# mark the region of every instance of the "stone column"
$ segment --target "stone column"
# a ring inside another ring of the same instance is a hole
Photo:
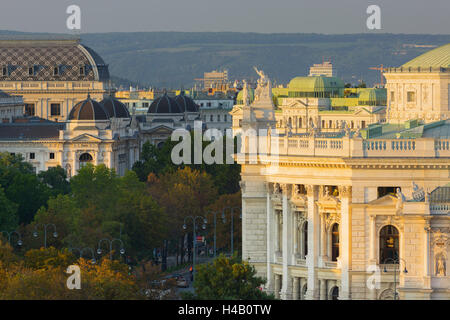
[[[350,299],[350,277],[349,272],[351,268],[350,264],[351,262],[350,252],[351,244],[351,209],[350,207],[352,190],[351,186],[342,186],[339,188],[339,192],[341,200],[341,214],[340,235],[339,234],[340,240],[339,262],[341,269],[341,289],[339,292],[339,300],[345,300]]]
[[[300,298],[300,289],[299,282],[300,282],[298,277],[294,277],[293,280],[293,300],[299,300]]]
[[[327,253],[327,243],[326,224],[326,220],[325,213],[322,213],[320,221],[320,237],[321,237],[320,241],[321,257],[321,264],[323,268],[325,264],[326,263],[324,262],[328,260]]]
[[[275,278],[274,291],[275,291],[274,294],[276,299],[280,299],[280,295],[281,283],[281,276],[277,274],[276,274],[274,278]]]
[[[267,235],[267,255],[266,259],[267,263],[267,272],[266,277],[267,275],[266,292],[269,294],[273,293],[274,289],[273,279],[273,275],[271,263],[273,262],[274,254],[274,232],[273,228],[274,224],[274,214],[270,197],[270,190],[269,183],[266,183],[266,206],[267,206],[266,210],[267,230],[266,229]]]
[[[291,209],[288,202],[291,188],[290,185],[284,184],[282,187],[283,196],[282,194],[283,225],[282,240],[283,244],[282,246],[283,274],[282,291],[281,296],[283,300],[288,300],[292,299],[292,279],[289,273],[288,267],[291,263],[292,249],[292,214]]]
[[[423,251],[424,257],[424,281],[423,279],[425,289],[431,289],[431,284],[430,263],[430,233],[431,229],[430,226],[430,222],[428,219],[425,224],[424,231],[425,229],[424,240],[424,253]]]
[[[323,279],[321,279],[320,282],[320,300],[327,300],[327,280]]]
[[[318,253],[318,245],[319,237],[318,239],[319,229],[319,216],[318,211],[316,206],[317,194],[317,186],[311,185],[306,186],[307,191],[308,217],[307,215],[308,223],[308,252],[306,258],[306,262],[308,270],[307,287],[306,299],[311,300],[317,300],[319,297],[318,287],[317,270],[316,272]]]

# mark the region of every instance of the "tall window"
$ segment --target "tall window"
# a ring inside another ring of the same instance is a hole
[[[34,116],[35,114],[35,105],[33,104],[25,104],[25,115],[28,116]]]
[[[302,258],[305,259],[308,253],[308,223],[307,221],[303,224],[302,235]]]
[[[393,264],[393,260],[399,258],[399,234],[398,230],[395,226],[391,225],[385,225],[380,231],[380,235],[379,239],[380,243],[379,245],[380,251],[380,264]]]
[[[298,121],[299,121],[299,125],[298,123],[299,128],[302,128],[302,117],[300,117]]]
[[[58,103],[52,103],[51,106],[51,116],[57,116],[61,115],[60,112],[60,104]]]
[[[415,91],[408,91],[407,94],[407,102],[415,102],[416,100],[416,95]]]
[[[332,248],[332,261],[337,261],[337,259],[339,256],[339,224],[336,223],[332,225],[331,236],[332,244],[331,242]]]
[[[7,76],[8,74],[8,68],[5,66],[3,66],[2,69],[2,76]]]
[[[395,93],[396,92],[392,91],[390,93],[390,100],[391,102],[395,102]]]
[[[277,210],[277,251],[282,252],[283,248],[282,246],[283,242],[283,217],[282,212],[281,210]]]

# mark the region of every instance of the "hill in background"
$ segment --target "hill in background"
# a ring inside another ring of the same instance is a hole
[[[81,42],[97,51],[109,65],[111,74],[124,86],[130,81],[141,86],[150,86],[171,88],[188,87],[193,86],[195,78],[202,78],[203,72],[218,69],[228,69],[230,79],[257,79],[252,67],[257,65],[277,83],[287,83],[292,77],[307,75],[312,64],[321,63],[324,58],[331,60],[339,76],[346,82],[357,83],[360,78],[370,85],[379,82],[380,75],[378,71],[368,69],[383,64],[387,66],[398,66],[431,49],[414,45],[439,45],[450,43],[450,35],[359,34],[337,35],[309,34],[267,34],[222,32],[218,33],[146,32],[138,33],[116,33],[82,34]],[[12,33],[0,32],[0,34],[15,36],[25,34],[16,32]]]

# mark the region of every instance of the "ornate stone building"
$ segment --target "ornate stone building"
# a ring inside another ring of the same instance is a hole
[[[283,299],[410,299],[450,299],[450,120],[447,120],[448,100],[444,97],[449,83],[440,82],[439,98],[432,107],[422,108],[415,119],[406,116],[408,109],[401,109],[401,118],[410,120],[399,123],[394,113],[388,112],[386,118],[374,118],[373,124],[365,128],[350,127],[347,122],[326,131],[314,117],[309,126],[300,130],[293,130],[284,121],[280,128],[273,102],[270,80],[260,71],[260,79],[251,104],[249,90],[244,88],[242,105],[235,106],[232,112],[234,133],[241,136],[241,151],[236,157],[242,168],[242,225],[243,257],[254,265],[259,275],[267,279],[265,290]],[[415,80],[406,73],[395,79],[387,75],[387,88],[410,86]],[[282,108],[281,117],[285,117],[306,103],[300,99],[293,99],[291,108]],[[449,61],[448,51],[435,53],[439,61]],[[445,71],[440,71],[443,79]]]
[[[90,48],[82,44],[76,39],[67,39],[51,40],[47,39],[35,40],[0,40],[0,89],[9,94],[22,96],[25,104],[25,113],[30,116],[36,116],[55,121],[65,121],[73,107],[79,102],[85,99],[89,93],[94,100],[100,101],[110,89],[108,85],[109,79],[108,67],[100,56]]]
[[[120,102],[110,97],[106,98],[99,103],[89,97],[74,106],[65,122],[55,122],[35,117],[18,118],[12,123],[0,124],[0,151],[16,154],[21,154],[25,160],[31,163],[37,172],[46,170],[50,167],[60,166],[65,169],[68,177],[73,176],[85,163],[104,164],[110,168],[114,168],[119,175],[123,175],[127,169],[131,169],[133,164],[139,159],[138,121],[130,115],[127,108]]]

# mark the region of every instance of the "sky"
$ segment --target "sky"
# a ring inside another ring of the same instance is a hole
[[[221,31],[269,33],[319,33],[332,34],[355,33],[393,33],[450,34],[450,20],[448,16],[450,9],[450,0],[270,0],[18,0],[6,1],[2,0],[0,4],[0,30],[10,30],[32,32],[70,33],[66,26],[68,15],[65,11],[69,5],[78,5],[81,10],[81,33],[161,31],[184,31],[188,32]],[[381,8],[381,30],[369,30],[366,25],[366,21],[369,16],[366,12],[367,7],[374,4]]]

